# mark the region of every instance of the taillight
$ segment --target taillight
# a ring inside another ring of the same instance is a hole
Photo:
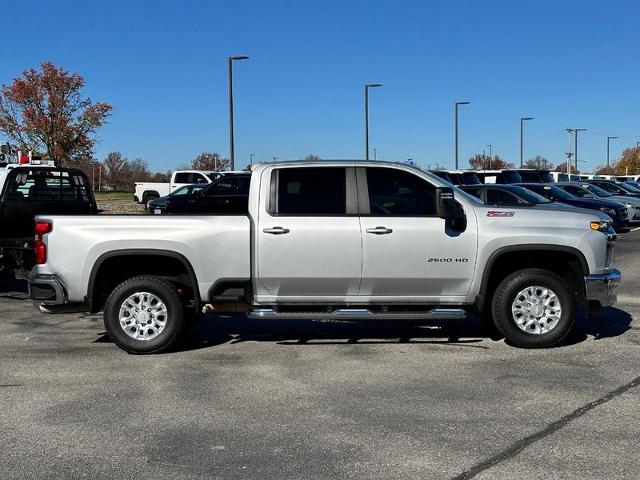
[[[48,222],[44,222],[38,221],[35,225],[35,242],[34,246],[35,252],[35,261],[37,265],[40,265],[46,263],[47,257],[47,250],[46,245],[43,240],[43,236],[48,233],[52,232],[52,224]]]

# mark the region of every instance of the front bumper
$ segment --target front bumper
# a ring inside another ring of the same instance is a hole
[[[66,291],[64,284],[60,278],[56,275],[32,274],[28,279],[30,299],[36,303],[42,305],[58,305],[68,303]]]
[[[584,277],[586,290],[586,300],[589,302],[597,302],[603,307],[612,305],[616,302],[617,298],[616,292],[620,285],[621,281],[621,272],[614,268],[611,272],[604,274],[588,275]]]

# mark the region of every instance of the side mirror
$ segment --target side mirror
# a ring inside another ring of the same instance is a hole
[[[454,189],[450,187],[440,187],[436,189],[435,204],[436,202],[436,215],[440,218],[445,219],[448,226],[458,231],[464,231],[466,228],[466,217],[463,207],[455,200],[454,193]]]

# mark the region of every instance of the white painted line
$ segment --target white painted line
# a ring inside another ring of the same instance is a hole
[[[631,231],[635,231],[640,230],[640,227],[636,227],[630,230]]]

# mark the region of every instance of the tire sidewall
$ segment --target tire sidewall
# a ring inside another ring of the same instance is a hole
[[[114,289],[106,303],[104,313],[104,324],[110,338],[122,349],[131,353],[155,353],[165,350],[171,346],[183,331],[184,327],[183,308],[179,296],[171,284],[156,277],[135,277],[122,283]],[[161,333],[152,340],[137,340],[127,335],[120,325],[119,318],[119,312],[123,302],[132,294],[141,291],[152,293],[162,300],[167,308],[167,324]]]
[[[503,333],[507,340],[517,346],[527,348],[539,348],[553,346],[560,342],[568,335],[572,328],[575,320],[576,304],[574,296],[564,281],[554,273],[536,269],[518,271],[509,276],[499,285],[493,300],[492,308],[495,326]],[[513,318],[512,313],[512,304],[518,292],[532,285],[547,287],[556,294],[562,308],[561,316],[557,325],[549,332],[542,334],[529,334],[520,329]]]

